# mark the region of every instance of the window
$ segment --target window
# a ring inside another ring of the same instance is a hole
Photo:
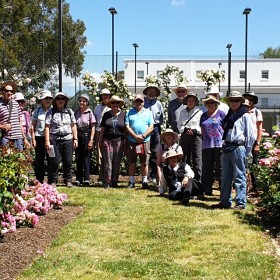
[[[268,98],[261,98],[261,107],[264,108],[268,108]]]
[[[162,75],[163,71],[157,71],[157,78],[161,79],[159,78],[161,78],[161,73]]]
[[[243,70],[241,70],[239,71],[240,75],[240,79],[245,79],[245,71]]]
[[[269,70],[263,70],[261,71],[262,79],[269,79]]]
[[[197,70],[196,73],[196,79],[199,80],[201,78],[199,76],[202,71],[203,70]]]
[[[144,78],[144,71],[143,70],[139,70],[138,72],[137,70],[137,79],[139,79],[143,80]]]

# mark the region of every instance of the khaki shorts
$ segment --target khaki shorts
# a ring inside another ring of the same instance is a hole
[[[126,156],[127,158],[128,164],[136,163],[137,162],[137,158],[139,155],[140,163],[144,164],[148,164],[149,163],[150,155],[150,141],[143,143],[144,145],[144,153],[142,154],[136,154],[135,149],[136,146],[140,144],[131,142],[128,140],[126,140],[125,151]]]

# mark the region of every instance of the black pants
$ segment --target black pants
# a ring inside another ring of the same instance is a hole
[[[156,178],[157,170],[157,151],[160,144],[160,132],[161,134],[160,126],[156,125],[154,128],[154,129],[151,134],[150,143],[150,151],[151,151],[149,163],[150,169],[150,177],[152,178]]]
[[[73,150],[73,139],[69,139],[71,140],[50,140],[50,145],[51,143],[54,147],[55,157],[51,158],[50,156],[49,161],[49,173],[48,182],[49,184],[54,183],[56,183],[58,178],[58,168],[61,161],[62,161],[63,167],[63,176],[64,182],[71,182],[72,180],[72,172]]]
[[[49,157],[46,151],[45,146],[45,137],[35,136],[36,143],[35,152],[35,156],[34,165],[35,175],[37,180],[42,183],[44,180],[45,171],[46,167],[45,164],[45,160],[47,161],[47,165],[49,165]],[[48,171],[48,166],[47,169]]]
[[[197,182],[201,182],[202,168],[202,140],[200,135],[192,135],[182,134],[180,140],[180,146],[182,147],[184,156],[184,162],[188,164],[192,167],[195,174],[194,178]]]

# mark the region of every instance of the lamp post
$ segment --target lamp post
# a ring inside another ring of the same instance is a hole
[[[228,43],[230,44],[227,44],[226,48],[228,48],[228,87],[227,96],[228,96],[231,90],[231,52],[230,50],[232,46],[232,44]]]
[[[218,63],[219,69],[220,70],[222,63],[220,62]],[[219,93],[220,91],[220,77],[219,79]]]
[[[247,91],[247,49],[248,33],[248,15],[250,14],[251,10],[251,8],[248,8],[248,7],[244,9],[243,14],[243,16],[244,14],[246,18],[245,31],[245,91],[244,93],[248,92]]]
[[[108,9],[109,11],[112,15],[112,75],[114,75],[114,15],[118,13],[117,12],[115,8],[113,7],[112,7]]]
[[[134,92],[136,95],[136,83],[137,74],[136,70],[137,72],[136,63],[137,54],[136,49],[139,47],[137,43],[134,43],[133,46],[135,49],[135,57],[134,61],[135,65],[135,79]]]
[[[45,67],[44,63],[45,65],[45,49],[46,43],[44,42],[39,42],[39,45],[43,46],[42,47],[42,67],[43,71]]]
[[[148,70],[149,62],[145,62],[145,63],[147,66],[147,77],[148,75]]]
[[[59,69],[59,92],[62,92],[62,0],[59,0],[58,3],[58,33],[59,37],[58,38],[59,48],[58,53],[59,61],[58,65],[59,63],[58,71]]]

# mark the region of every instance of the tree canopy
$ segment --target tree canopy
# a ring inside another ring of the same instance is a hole
[[[280,58],[280,47],[274,48],[270,47],[268,48],[262,53],[261,54],[262,57],[265,58]]]
[[[45,69],[49,71],[54,72],[58,65],[58,39],[59,35],[58,22],[58,0],[0,0],[0,23],[1,27],[0,48],[2,51],[2,60],[1,67],[11,73],[17,73],[26,74],[31,76],[37,74]],[[80,20],[74,21],[69,12],[69,4],[63,0],[62,11],[62,34],[63,32],[62,40],[63,44],[62,61],[66,75],[74,76],[81,73],[85,52],[82,50],[86,43],[87,39],[84,35],[86,29],[84,22]]]

